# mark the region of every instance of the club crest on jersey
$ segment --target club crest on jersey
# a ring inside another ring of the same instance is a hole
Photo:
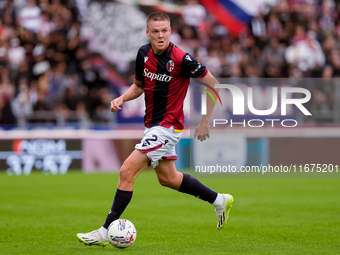
[[[173,60],[169,60],[167,63],[166,67],[169,72],[171,72],[174,68],[174,61]]]

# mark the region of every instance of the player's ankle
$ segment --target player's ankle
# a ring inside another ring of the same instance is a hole
[[[215,206],[215,208],[223,207],[224,203],[225,203],[225,199],[223,195],[219,193],[218,193],[216,198],[214,202],[213,201],[213,205]]]
[[[106,238],[107,236],[107,230],[108,232],[107,228],[106,228],[103,226],[101,226],[101,228],[99,230],[100,233],[103,238]]]

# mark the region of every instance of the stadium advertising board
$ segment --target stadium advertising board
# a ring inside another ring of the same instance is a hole
[[[66,174],[69,169],[80,169],[81,167],[82,154],[81,147],[81,140],[47,139],[18,139],[14,140],[2,140],[0,148],[0,169],[5,169],[8,175],[22,175],[20,174],[29,175],[34,170],[39,170],[46,174]]]

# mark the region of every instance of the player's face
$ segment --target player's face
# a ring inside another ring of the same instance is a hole
[[[169,44],[169,36],[171,33],[171,29],[169,21],[165,20],[163,21],[151,21],[148,23],[148,27],[146,30],[146,34],[150,39],[153,49],[155,54],[162,54],[167,48]]]

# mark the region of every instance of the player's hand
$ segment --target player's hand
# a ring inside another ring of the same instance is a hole
[[[209,122],[201,122],[195,129],[194,134],[194,138],[196,138],[202,142],[208,138],[210,138],[210,131]]]
[[[123,99],[122,99],[119,97],[111,101],[111,106],[110,108],[111,112],[118,112],[116,111],[121,110],[121,107],[120,107],[123,103]]]

